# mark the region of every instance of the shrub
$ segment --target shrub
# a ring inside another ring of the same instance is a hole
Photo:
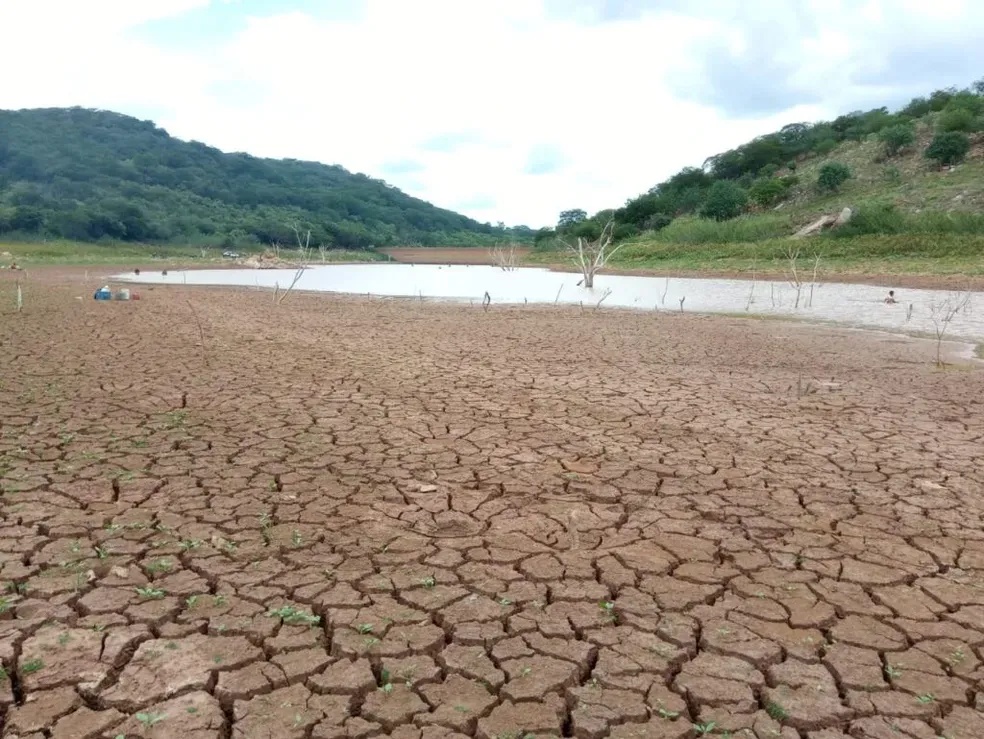
[[[821,167],[818,177],[817,184],[818,189],[823,192],[837,192],[840,188],[852,175],[850,169],[842,163],[838,162],[828,162]]]
[[[878,134],[880,141],[884,144],[885,152],[888,156],[893,156],[903,149],[911,145],[915,140],[915,131],[912,124],[897,124],[883,129]]]
[[[763,178],[758,180],[754,183],[749,191],[749,196],[752,201],[762,206],[769,206],[779,201],[786,195],[789,186],[782,180],[774,178]]]
[[[838,145],[836,140],[832,139],[826,139],[821,141],[816,145],[814,150],[818,155],[823,156],[833,151]]]
[[[656,213],[646,218],[643,224],[644,230],[651,231],[658,231],[666,227],[672,222],[673,218],[665,213]]]
[[[728,220],[736,217],[744,211],[748,198],[746,191],[735,183],[725,180],[718,180],[710,188],[706,199],[699,214],[704,217],[720,221]]]
[[[937,129],[941,132],[974,132],[979,126],[979,122],[977,116],[969,109],[962,107],[953,107],[945,110],[940,114],[937,123]]]
[[[966,134],[956,131],[951,131],[937,134],[925,151],[925,157],[935,160],[941,165],[951,165],[962,161],[970,149],[970,141]]]

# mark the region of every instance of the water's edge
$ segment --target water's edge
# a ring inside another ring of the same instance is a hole
[[[599,274],[594,289],[579,287],[580,274],[537,268],[522,268],[512,271],[481,265],[417,265],[402,263],[315,266],[306,269],[293,289],[300,291],[480,304],[489,299],[493,305],[580,305],[587,310],[599,307],[792,320],[823,325],[887,332],[897,335],[936,339],[936,331],[945,322],[944,339],[963,343],[984,341],[984,316],[975,315],[974,304],[984,302],[984,293],[914,289],[896,292],[896,304],[885,304],[888,287],[847,283],[802,284],[799,288],[787,282],[705,278],[677,278]],[[233,286],[284,290],[294,281],[296,270],[221,269],[115,275],[114,280],[146,284]]]

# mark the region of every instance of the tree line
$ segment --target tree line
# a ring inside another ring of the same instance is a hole
[[[392,245],[480,245],[508,239],[526,241],[534,234],[530,228],[485,224],[410,196],[383,181],[336,166],[295,160],[275,160],[225,153],[201,143],[180,141],[152,123],[112,112],[79,108],[0,111],[0,235],[34,238],[39,236],[86,241],[167,242],[234,247],[294,241],[293,225],[311,232],[311,243],[353,249]]]

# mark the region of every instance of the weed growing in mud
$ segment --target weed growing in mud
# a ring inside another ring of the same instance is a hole
[[[902,674],[901,670],[897,667],[888,663],[884,669],[884,671],[887,677],[891,679],[895,679],[900,678]]]
[[[145,727],[149,728],[166,719],[166,714],[161,713],[161,714],[145,712],[140,712],[135,715],[135,718]]]
[[[612,623],[617,622],[617,617],[614,610],[615,606],[614,602],[608,601],[602,601],[599,605],[606,619]]]
[[[656,709],[656,713],[662,718],[670,720],[677,718],[681,714],[677,711],[669,710],[662,706],[660,706]]]
[[[36,672],[42,669],[44,665],[43,660],[39,658],[34,658],[23,663],[20,670],[21,674],[28,675]]]
[[[146,570],[151,573],[168,572],[172,570],[174,565],[169,559],[162,558],[145,566]]]
[[[374,628],[373,624],[369,623],[364,623],[358,625],[357,629],[360,634],[368,634],[372,633]]]
[[[148,586],[146,587],[139,587],[135,589],[139,596],[146,599],[162,599],[166,594],[165,590]]]
[[[713,720],[705,723],[694,723],[692,726],[697,735],[702,736],[708,735],[714,730],[717,725]]]
[[[299,625],[304,624],[312,626],[318,625],[321,621],[321,617],[304,610],[291,606],[284,606],[268,611],[266,615],[269,617],[279,617],[283,623],[290,625]]]
[[[421,580],[421,584],[426,588],[430,589],[436,586],[436,581],[435,576],[431,575],[426,577]]]
[[[935,702],[935,696],[932,694],[925,694],[917,696],[917,701],[921,704],[930,704]]]
[[[301,546],[302,542],[302,537],[300,533],[297,529],[293,529],[291,537],[292,544],[295,548]]]
[[[179,546],[182,551],[186,551],[196,549],[202,546],[203,542],[201,540],[193,539],[188,540],[183,540],[179,542]]]
[[[0,684],[9,680],[9,676],[4,667],[0,664]]]
[[[789,712],[781,704],[774,702],[769,702],[765,708],[767,714],[775,720],[781,723],[789,718]]]
[[[171,430],[184,426],[186,420],[187,414],[185,411],[174,411],[165,414],[165,428]]]

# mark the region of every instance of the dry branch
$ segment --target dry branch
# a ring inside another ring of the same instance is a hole
[[[609,220],[603,229],[599,238],[593,242],[583,237],[577,237],[576,245],[560,238],[561,242],[572,255],[574,263],[579,267],[583,277],[582,282],[584,286],[589,289],[593,288],[595,274],[605,267],[607,263],[625,244],[612,247],[614,224],[614,220]]]

